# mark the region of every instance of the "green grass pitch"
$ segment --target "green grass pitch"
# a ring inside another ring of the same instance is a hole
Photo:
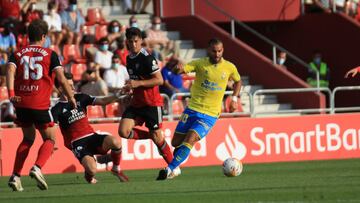
[[[107,171],[97,174],[98,183],[94,185],[87,184],[83,178],[83,174],[77,173],[46,176],[49,187],[48,191],[41,191],[35,186],[35,182],[27,176],[22,177],[22,183],[25,190],[21,192],[13,192],[7,186],[8,177],[0,177],[0,203],[25,202],[35,203],[40,202],[50,203],[55,202],[61,203],[120,202],[128,203],[135,202],[180,202],[184,203],[195,202],[256,202],[260,203],[281,202],[297,203],[304,202],[360,202],[360,159],[349,159],[343,160],[300,162],[261,164],[245,164],[243,172],[240,176],[232,178],[225,177],[221,171],[221,166],[182,168],[182,175],[172,180],[162,181],[155,181],[158,171],[157,169],[149,170],[141,170],[125,171],[131,181],[127,183],[121,183]]]

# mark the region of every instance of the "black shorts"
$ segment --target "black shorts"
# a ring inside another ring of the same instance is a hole
[[[138,123],[136,124],[143,124],[140,122],[145,122],[145,126],[150,130],[156,130],[161,128],[162,122],[162,110],[160,106],[149,106],[137,108],[130,106],[125,110],[125,111],[122,116],[122,118],[126,118],[133,119]]]
[[[104,154],[108,153],[106,152],[102,149],[102,145],[105,138],[109,134],[101,134],[95,133],[91,135],[75,141],[71,143],[72,151],[77,159],[81,162],[84,156],[89,155],[89,156],[93,156],[96,154]]]
[[[15,108],[16,110],[16,114],[17,118],[15,122],[17,124],[22,127],[29,127],[35,124],[36,128],[45,128],[54,126],[54,123],[52,115],[50,110],[39,110],[23,108]]]

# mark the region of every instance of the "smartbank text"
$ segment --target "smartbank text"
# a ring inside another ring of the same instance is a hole
[[[284,132],[272,133],[264,133],[265,129],[262,127],[256,127],[251,130],[250,135],[251,141],[258,146],[252,149],[251,150],[251,155],[255,156],[277,154],[296,154],[314,152],[327,152],[336,151],[342,148],[349,151],[360,149],[360,130],[351,128],[347,129],[341,129],[339,125],[335,123],[329,123],[325,125],[316,124],[314,130],[306,131],[296,131],[289,134]]]

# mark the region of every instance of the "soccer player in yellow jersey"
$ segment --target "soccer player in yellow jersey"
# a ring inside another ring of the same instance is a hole
[[[186,73],[195,72],[196,74],[195,81],[191,88],[191,98],[188,106],[183,113],[176,128],[174,136],[172,140],[172,145],[176,148],[174,151],[174,158],[165,169],[160,170],[157,180],[164,180],[170,178],[172,178],[177,175],[174,171],[189,155],[193,145],[208,134],[218,118],[221,112],[221,105],[226,87],[227,83],[231,78],[234,82],[234,88],[230,110],[232,113],[237,107],[238,96],[241,88],[241,83],[240,76],[236,68],[233,64],[222,57],[224,49],[223,44],[219,39],[211,39],[208,44],[208,57],[193,61],[183,66],[178,66],[176,70],[179,73]]]

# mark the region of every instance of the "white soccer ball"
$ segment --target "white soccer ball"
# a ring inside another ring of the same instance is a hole
[[[232,177],[239,176],[241,173],[243,169],[243,167],[242,163],[238,159],[232,158],[227,158],[223,163],[223,168],[222,166],[223,172],[223,174],[228,177]]]

